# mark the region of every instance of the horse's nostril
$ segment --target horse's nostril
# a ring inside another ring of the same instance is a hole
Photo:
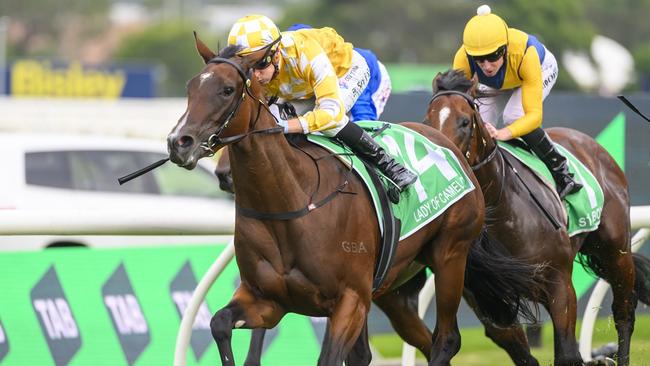
[[[183,136],[177,140],[177,145],[182,148],[188,148],[192,146],[194,142],[194,139],[190,136],[184,135],[186,136]]]

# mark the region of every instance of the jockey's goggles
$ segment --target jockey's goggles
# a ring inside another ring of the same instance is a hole
[[[272,62],[272,55],[267,55],[263,58],[251,67],[256,70],[261,70],[267,68]]]
[[[274,54],[278,47],[273,47],[282,39],[279,37],[268,45],[266,47],[267,49],[264,55],[257,63],[251,67],[256,70],[261,70],[267,68],[272,62]]]
[[[472,56],[475,62],[479,63],[479,64],[484,62],[487,61],[493,63],[491,62],[495,62],[498,60],[505,54],[506,46],[501,46],[494,52],[490,54],[486,55],[476,56]]]

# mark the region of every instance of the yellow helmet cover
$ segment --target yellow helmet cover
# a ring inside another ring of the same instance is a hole
[[[271,44],[280,37],[280,32],[278,28],[271,19],[262,15],[247,15],[236,22],[232,27],[228,36],[228,45],[239,45],[243,49],[237,53],[240,55],[245,55],[259,50]]]
[[[466,51],[470,56],[480,56],[490,54],[494,52],[500,47],[508,44],[508,26],[502,18],[492,13],[490,7],[486,5],[482,5],[477,10],[477,14],[469,20],[465,27],[463,34],[463,44]]]

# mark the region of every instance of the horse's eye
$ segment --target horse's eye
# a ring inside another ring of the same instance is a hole
[[[224,87],[222,94],[225,96],[229,96],[234,93],[235,89],[236,88],[231,87],[227,86],[229,87]]]
[[[470,120],[468,118],[464,117],[462,117],[460,122],[461,126],[462,127],[466,127],[470,124]]]

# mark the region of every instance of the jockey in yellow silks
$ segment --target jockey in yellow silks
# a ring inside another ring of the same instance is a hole
[[[520,137],[529,145],[531,149],[549,168],[555,180],[560,198],[577,191],[583,186],[574,180],[568,169],[566,158],[557,151],[545,132],[541,129],[543,114],[543,101],[555,84],[558,74],[558,66],[554,55],[535,37],[513,28],[509,28],[502,18],[492,13],[488,5],[483,5],[477,9],[477,15],[471,18],[466,25],[463,34],[463,44],[455,54],[452,68],[462,70],[468,78],[478,76],[480,91],[500,90],[499,93],[486,93],[491,96],[479,99],[479,109],[481,116],[493,138],[504,141]],[[501,109],[505,128],[496,129]]]
[[[389,155],[362,129],[354,123],[349,123],[348,113],[368,84],[370,73],[366,59],[347,42],[333,28],[305,28],[281,33],[275,24],[267,17],[260,15],[249,15],[238,20],[232,27],[228,37],[228,46],[241,47],[237,54],[242,56],[271,47],[269,54],[253,67],[254,76],[265,88],[269,97],[276,96],[288,101],[315,98],[315,105],[313,109],[295,118],[284,119],[275,107],[271,109],[279,125],[283,127],[286,133],[309,133],[318,131],[328,136],[337,138],[347,145],[365,161],[375,166],[401,190],[417,180],[416,175],[397,162]]]

